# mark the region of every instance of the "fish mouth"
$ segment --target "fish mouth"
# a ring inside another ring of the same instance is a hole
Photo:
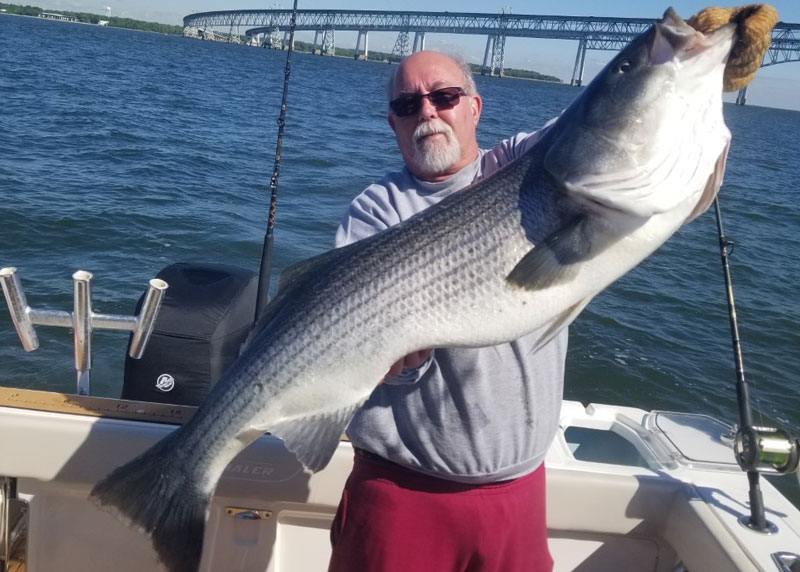
[[[661,20],[655,24],[653,33],[651,37],[650,56],[650,65],[656,65],[672,61],[684,62],[693,59],[702,54],[709,54],[708,59],[725,62],[733,45],[734,38],[736,31],[736,24],[729,23],[707,34],[703,34],[690,26],[677,14],[673,8],[668,8]]]

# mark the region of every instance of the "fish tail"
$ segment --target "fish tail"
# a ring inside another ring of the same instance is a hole
[[[137,458],[118,468],[96,484],[89,498],[150,538],[160,560],[169,572],[197,572],[200,563],[205,525],[211,494],[202,490],[197,479],[192,478],[176,459],[165,456],[169,441],[173,441],[174,432]]]

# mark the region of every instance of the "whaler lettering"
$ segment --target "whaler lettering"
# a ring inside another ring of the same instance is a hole
[[[271,476],[275,469],[270,465],[257,465],[241,464],[232,464],[225,472],[242,475],[262,476]]]

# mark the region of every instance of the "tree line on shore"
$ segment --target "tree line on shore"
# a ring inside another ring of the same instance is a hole
[[[106,22],[108,26],[128,29],[149,31],[166,34],[181,35],[184,29],[179,26],[112,16],[104,16],[91,13],[44,9],[37,6],[25,5],[19,5],[0,3],[0,10],[12,14],[37,17],[44,12],[49,13],[55,13],[74,18],[79,22],[89,24],[99,24],[101,20]]]

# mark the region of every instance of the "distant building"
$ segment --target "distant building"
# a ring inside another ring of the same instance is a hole
[[[55,20],[65,21],[72,22],[78,22],[78,19],[75,17],[63,15],[64,14],[43,12],[39,14],[40,19],[41,18]]]

